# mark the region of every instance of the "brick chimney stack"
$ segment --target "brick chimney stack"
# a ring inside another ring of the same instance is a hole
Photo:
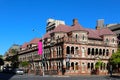
[[[78,19],[73,19],[73,25],[79,24],[78,21]]]
[[[97,19],[97,23],[96,30],[98,30],[104,28],[104,19],[99,19],[98,21]]]

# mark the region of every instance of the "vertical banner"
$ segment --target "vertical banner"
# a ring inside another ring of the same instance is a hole
[[[39,41],[38,44],[38,54],[41,55],[42,55],[43,50],[42,49],[42,41]]]

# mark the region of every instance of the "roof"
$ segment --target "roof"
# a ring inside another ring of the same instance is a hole
[[[102,39],[101,36],[104,35],[109,35],[107,34],[111,35],[115,35],[115,33],[114,33],[108,28],[104,28],[97,30],[84,28],[78,23],[75,24],[71,26],[69,26],[61,24],[56,27],[55,28],[55,29],[51,31],[46,33],[44,37],[45,38],[50,37],[50,34],[56,32],[67,32],[65,33],[69,32],[79,30],[88,32],[88,37],[91,38],[98,39]]]
[[[110,29],[106,27],[107,28],[103,28],[99,30],[97,30],[97,31],[100,36],[105,35],[115,35],[115,33],[110,30]]]
[[[30,44],[34,44],[38,43],[41,39],[42,38],[36,38],[32,39],[29,43]]]
[[[69,32],[70,31],[70,27],[66,25],[60,24],[60,25],[56,27],[53,31],[54,32]]]
[[[101,38],[98,33],[97,30],[87,29],[85,30],[87,30],[89,34],[88,33],[88,38],[101,39]]]
[[[76,24],[70,27],[71,29],[71,31],[80,30],[84,30],[82,26],[80,24]]]
[[[51,36],[49,35],[54,31],[52,30],[53,31],[48,31],[43,37],[43,38],[47,38]]]
[[[22,48],[26,48],[29,43],[27,42],[26,42],[20,47]]]

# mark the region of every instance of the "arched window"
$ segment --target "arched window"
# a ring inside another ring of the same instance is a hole
[[[74,62],[71,63],[72,70],[74,70]]]
[[[85,37],[83,33],[82,40],[85,40]]]
[[[92,48],[92,55],[94,55],[94,48]]]
[[[71,47],[71,54],[74,54],[74,47]]]
[[[56,50],[57,48],[57,58],[59,55],[59,50],[57,46]]]
[[[76,39],[77,40],[78,40],[78,36],[77,33],[75,37]]]
[[[76,54],[78,54],[78,47],[76,47],[75,50]]]
[[[66,69],[69,70],[70,66],[70,62],[66,62]]]
[[[68,45],[67,48],[66,53],[69,54],[70,54],[70,47]]]
[[[103,68],[105,71],[106,64],[104,62]]]
[[[92,62],[91,65],[91,71],[94,67],[93,63]]]
[[[99,49],[99,55],[102,55],[102,49]]]
[[[61,53],[60,49],[60,45],[58,51],[59,49],[59,57],[61,55],[60,51]]]
[[[107,37],[105,44],[106,45],[110,44],[109,43],[109,41]]]
[[[106,41],[108,44],[109,41],[107,37]]]
[[[78,69],[79,65],[78,67],[78,62],[76,62],[75,65],[75,70],[79,70]]]
[[[90,55],[90,48],[88,48],[88,55]]]
[[[109,54],[109,50],[107,48],[106,52],[106,56],[110,55]]]
[[[98,49],[96,49],[96,55],[98,55]]]
[[[112,40],[113,44],[115,41],[114,37]]]
[[[103,49],[103,57],[105,54],[105,49]]]
[[[87,66],[88,69],[90,69],[90,63],[88,63]]]
[[[114,53],[114,50],[112,50],[112,53]]]

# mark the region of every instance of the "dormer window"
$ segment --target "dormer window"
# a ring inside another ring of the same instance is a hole
[[[78,35],[76,33],[75,39],[78,40]]]
[[[109,41],[107,37],[106,42],[107,44]]]
[[[113,44],[115,41],[114,37],[112,40]]]
[[[83,34],[82,39],[85,40],[85,36]]]

